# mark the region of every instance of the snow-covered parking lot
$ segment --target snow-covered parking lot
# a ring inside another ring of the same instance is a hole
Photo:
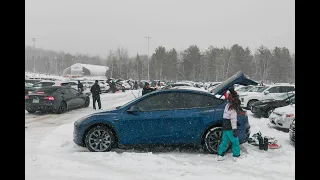
[[[251,132],[254,133],[260,130],[263,135],[275,137],[281,145],[281,149],[270,149],[267,151],[261,151],[258,148],[247,143],[241,145],[241,152],[242,158],[235,162],[231,158],[231,153],[226,154],[228,158],[224,161],[217,161],[217,155],[207,154],[200,149],[188,148],[152,148],[148,151],[131,149],[127,150],[117,149],[111,152],[99,153],[94,153],[90,152],[85,148],[75,145],[72,140],[73,132],[73,122],[86,115],[96,112],[92,108],[92,102],[88,108],[73,110],[60,115],[54,114],[30,114],[26,112],[25,117],[25,125],[26,123],[25,135],[26,139],[25,156],[26,165],[25,174],[27,180],[83,180],[104,180],[108,179],[113,180],[161,180],[166,179],[170,180],[209,179],[215,179],[228,180],[235,179],[258,180],[262,179],[275,180],[291,180],[295,179],[295,148],[290,141],[288,133],[272,128],[268,126],[269,120],[265,118],[254,118],[250,112],[248,112],[251,126]],[[101,94],[102,106],[104,110],[118,106],[123,104],[134,98],[133,94],[129,91],[123,93],[107,94]],[[134,90],[133,92],[136,96],[140,91]]]

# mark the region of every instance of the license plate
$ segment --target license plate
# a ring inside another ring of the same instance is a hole
[[[35,103],[39,103],[39,99],[33,99],[33,101],[31,102]]]

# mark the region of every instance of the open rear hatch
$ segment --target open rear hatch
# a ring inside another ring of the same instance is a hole
[[[258,83],[252,80],[241,71],[238,71],[238,72],[229,78],[218,85],[212,90],[212,94],[217,95],[224,95],[222,94],[232,86],[235,84],[244,85],[244,86],[253,85],[257,85]]]

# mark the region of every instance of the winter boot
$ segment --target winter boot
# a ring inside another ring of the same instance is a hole
[[[225,156],[222,156],[218,155],[218,159],[217,157],[218,161],[222,161],[225,160]]]

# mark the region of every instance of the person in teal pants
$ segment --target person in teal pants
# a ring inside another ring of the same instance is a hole
[[[240,156],[240,145],[238,137],[237,122],[237,115],[241,110],[241,106],[240,108],[241,102],[237,95],[233,95],[233,97],[229,95],[228,98],[229,102],[226,106],[224,110],[222,125],[222,141],[220,145],[219,144],[218,155],[218,160],[224,160],[224,154],[228,146],[230,141],[232,145],[232,149],[233,157],[236,158]]]

